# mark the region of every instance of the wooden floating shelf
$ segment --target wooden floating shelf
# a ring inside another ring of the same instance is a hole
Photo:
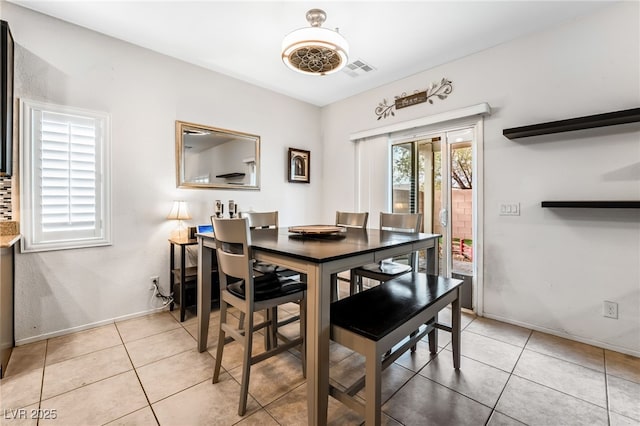
[[[640,122],[640,107],[631,109],[564,120],[504,129],[502,134],[507,138],[512,139],[558,133],[563,132],[593,128],[637,122]]]
[[[618,208],[616,209],[625,208],[640,208],[640,201],[541,201],[541,207],[546,208]]]

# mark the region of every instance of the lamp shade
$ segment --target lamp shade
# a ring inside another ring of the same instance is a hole
[[[188,220],[192,218],[188,212],[187,205],[185,201],[174,201],[173,207],[166,219],[181,220]]]
[[[320,27],[326,18],[325,12],[319,9],[313,9],[308,11],[306,16],[311,26],[293,31],[284,37],[282,44],[282,60],[289,68],[302,73],[314,75],[327,75],[337,72],[347,64],[349,51],[349,46],[345,38],[338,31]]]

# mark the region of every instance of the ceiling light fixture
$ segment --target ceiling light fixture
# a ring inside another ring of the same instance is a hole
[[[320,27],[326,19],[326,13],[319,9],[310,9],[305,16],[311,27],[302,28],[294,31],[285,36],[282,45],[282,58],[284,63],[293,70],[307,74],[316,75],[327,75],[337,72],[347,64],[349,48],[347,41],[338,31]]]

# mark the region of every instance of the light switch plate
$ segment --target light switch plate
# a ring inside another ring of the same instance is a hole
[[[519,216],[520,214],[520,206],[519,202],[502,202],[504,203],[500,203],[499,210],[499,215],[504,216]]]

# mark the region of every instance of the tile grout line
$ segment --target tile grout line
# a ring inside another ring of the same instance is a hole
[[[520,353],[510,372],[509,371],[509,376],[496,401],[492,409],[491,413],[489,417],[485,423],[485,426],[487,426],[489,421],[492,417],[496,411],[497,406],[504,393],[509,382],[514,375],[514,372],[518,364],[533,333],[533,330],[530,330],[529,335],[525,343],[521,349]],[[508,415],[507,416],[516,420],[520,422],[520,420]]]
[[[602,410],[608,411],[608,409],[599,405],[576,396],[541,383],[539,383],[533,380],[513,374],[513,376],[518,378],[545,388],[561,394],[567,396],[583,403],[585,403]]]
[[[447,389],[463,397],[483,406],[491,409],[489,406],[473,398],[447,386],[435,380],[420,374],[420,372],[427,368],[428,365],[445,351],[450,352],[445,348],[451,344],[450,342],[438,349],[435,355],[431,354],[428,362],[422,367],[394,393],[386,400],[388,401],[403,388],[413,379],[417,376],[434,383]],[[477,316],[469,322],[466,326],[461,328],[461,332],[471,325],[477,318]],[[505,371],[489,365],[473,359],[473,358],[465,357],[467,358],[499,370]],[[494,410],[492,409],[484,425],[489,421]],[[402,424],[401,422],[385,413],[389,417]],[[428,338],[426,343],[424,344],[428,344]]]
[[[611,411],[609,393],[609,388],[607,372],[607,364],[606,351],[603,350],[604,377],[605,387],[606,408],[607,412],[607,417],[608,425],[611,426]]]
[[[420,375],[420,377],[433,382],[447,389],[464,397],[477,403],[493,410],[493,408],[480,401],[470,396],[465,394],[458,390],[452,388],[442,383],[441,383],[436,380],[426,376]],[[478,363],[494,369],[499,370],[502,372],[509,374],[509,373],[503,370],[498,368],[466,356],[461,357],[474,361]],[[432,360],[424,366],[426,367]],[[440,351],[439,353],[436,355],[440,355]],[[505,385],[506,388],[506,382]]]
[[[513,372],[509,377],[514,376],[562,394],[570,397],[582,402],[587,403],[595,407],[606,410],[608,420],[610,425],[609,415],[608,398],[606,398],[606,408],[582,398],[554,388],[550,386],[518,375]],[[526,344],[522,351],[526,350],[561,361],[569,363],[589,370],[597,373],[604,374],[605,380],[605,397],[608,393],[606,375],[606,363],[605,366],[605,373],[602,372],[571,361],[566,360],[555,356],[540,352],[527,348]],[[604,348],[603,350],[603,362],[604,360]],[[530,339],[526,340],[528,345]]]
[[[535,353],[553,358],[557,360],[566,362],[598,373],[603,373],[603,371],[598,370],[570,360],[559,357],[559,356],[543,352],[541,352],[538,350],[533,349],[529,348],[526,348],[527,350]],[[603,363],[604,361],[604,356],[603,358]]]
[[[118,329],[119,334],[123,344],[127,343],[131,343],[151,337],[160,335],[161,334],[172,331],[177,330],[181,328],[183,329],[190,335],[184,326],[180,323],[176,320],[176,322],[178,322],[178,326],[177,327],[159,331],[142,337],[130,340],[126,342],[125,342],[120,334],[120,330]],[[172,315],[171,318],[175,320],[175,319]],[[114,325],[116,324],[114,321]]]
[[[116,328],[118,332],[115,321],[110,323],[101,325],[100,326],[77,332],[75,332],[64,335],[46,339],[47,344],[46,347],[46,351],[48,351],[48,347],[49,341],[78,334],[79,333],[97,331],[95,330],[112,325]],[[120,344],[114,344],[116,345],[109,346],[91,351],[89,352],[73,356],[52,363],[49,365],[53,365],[57,364],[91,354],[118,346]],[[46,354],[45,356],[45,363],[46,361]]]
[[[381,413],[387,416],[400,424],[404,425],[400,420],[393,417],[386,413],[382,409],[382,405],[390,400],[412,380],[418,375],[419,375],[418,371],[422,370],[427,365],[439,354],[437,352],[436,355],[430,358],[430,360],[422,368],[415,372],[395,362],[392,364],[396,364],[400,367],[409,371],[413,373],[409,379],[404,382],[402,386],[401,386],[387,398],[385,402],[381,402]]]
[[[479,336],[488,338],[492,340],[511,345],[534,353],[552,358],[559,361],[566,362],[570,364],[590,370],[590,371],[602,374],[604,372],[570,360],[562,358],[556,355],[550,354],[526,347],[530,339],[531,334],[524,346],[521,347],[513,344],[496,339],[486,335],[467,330],[467,331],[471,333]],[[500,368],[493,366],[482,361],[468,356],[466,357],[475,361],[491,367],[497,368],[502,371],[506,371]],[[635,383],[632,381],[612,374],[612,376]],[[534,383],[538,383],[532,380],[526,379]],[[525,378],[517,375],[515,377]],[[450,350],[445,347],[445,350]],[[590,401],[582,400],[588,402]],[[533,333],[533,330],[530,331]]]
[[[464,398],[474,402],[484,407],[488,408],[492,410],[487,421],[491,418],[491,414],[493,414],[493,409],[489,406],[484,403],[464,394],[458,390],[449,387],[429,377],[424,376],[420,375],[420,377],[446,389],[450,391],[459,395]],[[485,424],[486,426],[486,421]]]
[[[511,373],[508,371],[494,365],[489,364],[481,360],[479,360],[470,356],[466,355],[465,358],[466,358],[489,367],[493,368],[510,375]],[[452,351],[443,346],[442,350],[444,350],[448,352],[452,352]],[[524,348],[517,347],[523,350]]]
[[[123,347],[131,364],[134,373],[139,383],[149,407],[155,419],[157,424],[160,425],[160,423],[150,401],[146,391],[142,383],[132,359],[118,327],[114,321],[114,325],[119,336]],[[139,410],[135,410],[118,418],[122,418]],[[114,419],[110,421],[118,420]]]
[[[43,362],[43,369],[40,388],[40,394],[38,404],[38,409],[41,410],[42,408],[42,403],[43,389],[45,376],[46,362],[47,355],[48,349],[49,339],[47,339],[45,343],[45,356]],[[39,425],[40,421],[39,415],[35,426]]]
[[[463,330],[465,331],[472,334],[479,336],[485,337],[495,341],[513,346],[519,348],[524,348],[526,345],[532,332],[532,330],[530,330],[529,337],[527,338],[527,342],[525,342],[525,345],[521,346],[502,340],[496,338],[491,336],[470,330],[465,330],[468,326]]]
[[[583,402],[585,402],[595,407],[607,410],[607,415],[608,425],[611,425],[611,406],[607,369],[607,362],[606,351],[604,354],[604,373],[603,372],[556,356],[541,352],[535,350],[527,347],[533,336],[533,331],[530,331],[526,342],[523,347],[517,346],[521,349],[518,357],[510,372],[509,371],[504,371],[508,374],[508,378],[490,413],[489,417],[485,423],[485,425],[489,424],[492,417],[497,412],[496,408],[500,400],[505,395],[506,387],[513,377],[514,377],[534,383],[543,387]],[[520,362],[525,350],[545,356],[560,361],[564,361],[576,366],[585,368],[591,371],[597,372],[599,374],[604,374],[605,385],[606,407],[601,407],[601,406],[573,395],[566,393],[547,385],[542,384],[530,379],[515,374],[515,370]],[[412,380],[431,363],[439,355],[446,356],[442,353],[449,344],[442,347],[440,347],[436,355],[429,359],[429,361],[415,372],[401,365],[398,365],[402,368],[411,372],[411,377],[387,399],[388,402],[401,389],[405,387],[408,382]],[[133,369],[145,395],[148,405],[152,410],[154,417],[159,425],[159,422],[155,412],[151,406],[151,404],[137,371],[138,368],[134,366],[129,353],[118,328],[115,322],[114,323],[118,335]],[[38,407],[42,407],[43,390],[45,375],[47,368],[56,364],[57,363],[47,365],[46,362],[52,354],[48,354],[48,351],[52,348],[48,348],[51,339],[46,339],[44,362],[42,376],[40,383],[40,395],[38,405]],[[464,330],[469,331],[471,334],[489,338],[496,341],[514,346],[513,344],[491,337],[467,329],[477,318],[473,318],[461,331]],[[266,407],[259,403],[256,403],[260,408],[252,413],[251,416],[262,410],[266,411],[266,414],[277,423],[280,424],[269,412]],[[104,348],[71,358],[68,359],[70,360],[74,359],[104,350],[118,346],[116,345]],[[447,388],[458,394],[473,401],[476,399],[474,399],[450,388]],[[266,405],[268,405],[278,400],[299,387],[297,386],[284,394],[279,398]],[[188,333],[184,325],[172,316],[175,321]],[[232,380],[236,382],[238,381],[223,367],[223,371],[227,372]],[[140,408],[118,418],[117,420],[144,408]],[[427,377],[421,376],[437,384],[447,387]],[[616,375],[611,376],[635,383],[634,381],[622,378]],[[500,412],[500,414],[516,420],[518,419]],[[163,400],[178,393],[177,392],[162,399]],[[206,383],[206,379],[196,384]],[[73,389],[74,390],[87,386],[85,385]],[[288,353],[295,357],[295,353],[289,352]],[[487,365],[489,365],[480,361],[474,360],[475,361]],[[245,417],[239,421],[241,422],[247,419]],[[164,358],[165,359],[178,354],[175,354]],[[196,385],[194,385],[182,390],[183,391]],[[305,386],[304,382],[298,386]],[[168,331],[176,330],[179,328],[167,330]],[[95,383],[105,380],[104,379],[94,382]],[[163,333],[162,332],[154,334],[154,335]],[[482,405],[486,405],[476,401],[477,402]],[[60,361],[61,363],[68,360]],[[213,355],[209,355],[213,358]],[[191,337],[195,339],[192,335]]]
[[[520,376],[514,373],[511,375],[519,378],[567,396],[600,409],[606,411],[607,417],[608,425],[611,426],[611,415],[612,411],[610,407],[609,394],[608,375],[606,371],[606,352],[603,348],[604,366],[604,372],[592,369],[588,367],[546,354],[531,350],[532,349],[527,349],[527,350],[562,361],[568,362],[577,366],[585,368],[596,373],[603,374],[605,382],[605,388],[606,408],[593,402],[552,387],[525,377]],[[617,376],[611,375],[621,380],[626,380]],[[634,384],[635,382],[627,380]]]
[[[529,351],[546,356],[561,361],[567,362],[576,366],[584,368],[596,373],[605,375],[605,387],[606,407],[604,407],[586,399],[555,388],[548,385],[526,377],[513,373],[509,377],[514,376],[516,377],[538,385],[554,391],[570,397],[577,400],[594,406],[607,411],[607,415],[609,416],[608,398],[607,397],[608,393],[607,384],[606,374],[601,371],[590,369],[579,364],[576,364],[566,360],[542,353],[530,349],[522,348]]]
[[[259,408],[255,412],[250,414],[249,416],[245,416],[235,424],[241,422],[262,410],[264,410],[276,423],[280,424],[266,409],[266,407],[261,404],[255,396],[251,395],[251,392],[248,392],[248,396],[254,399]],[[232,381],[236,382],[239,385],[241,385],[239,381],[231,374],[231,370],[238,368],[243,368],[242,364],[239,365],[232,368],[226,368],[221,363],[221,375],[226,373]],[[204,381],[198,383],[180,391],[166,397],[160,400],[164,400],[174,395],[187,389],[192,388],[197,385],[206,382]],[[174,319],[188,332],[185,327],[178,319],[173,316]],[[207,347],[206,352],[210,355],[213,361],[215,361],[215,357],[209,352]],[[239,320],[238,316],[234,315],[234,312],[228,312],[229,315],[234,317]],[[293,391],[291,390],[286,392],[283,396]],[[195,337],[191,336],[194,340],[198,341]],[[262,335],[261,331],[257,333]],[[213,326],[209,323],[209,327]],[[210,381],[210,379],[206,379],[206,381]],[[271,401],[268,405],[275,401]],[[287,353],[291,353],[288,350]],[[295,356],[293,353],[291,356]],[[253,341],[252,344],[253,347]]]
[[[267,409],[267,405],[268,406],[282,399],[287,395],[291,394],[301,386],[306,386],[306,378],[305,381],[292,389],[286,392],[282,395],[274,400],[270,402],[265,406],[259,403],[256,398],[252,396],[256,401],[261,408],[261,410],[256,410],[255,412],[248,416],[249,417],[256,415],[259,411],[263,410],[274,422],[281,426],[283,425],[274,417],[271,414]],[[243,422],[248,417],[242,417],[238,422],[234,423],[235,426]]]

